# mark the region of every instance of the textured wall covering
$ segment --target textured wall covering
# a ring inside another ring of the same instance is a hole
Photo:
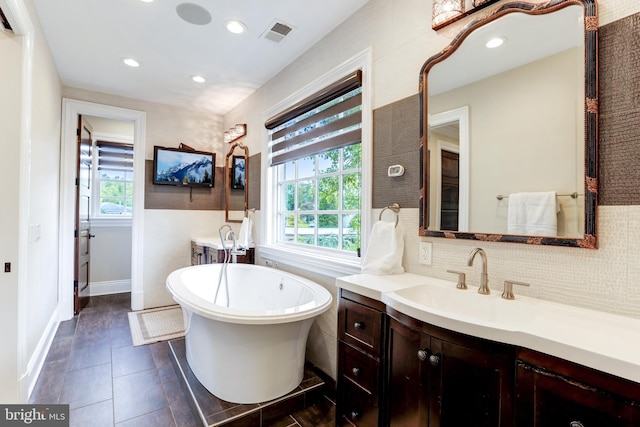
[[[249,187],[250,185],[249,194],[249,199],[248,204],[249,210],[253,208],[259,211],[261,202],[261,179],[262,175],[261,166],[262,166],[261,153],[259,153],[249,157]]]
[[[194,187],[193,189],[175,186],[163,185],[155,185],[152,183],[153,175],[153,160],[145,160],[145,209],[164,209],[187,210],[224,210],[224,180],[223,182],[224,169],[221,167],[215,167],[215,177],[214,188],[200,188]]]
[[[153,160],[145,160],[145,209],[199,210],[224,210],[225,194],[224,167],[215,167],[215,181],[214,188],[193,188],[191,194],[189,188],[164,185],[153,185],[152,181],[153,165]],[[260,205],[261,171],[261,153],[249,157],[249,207],[259,209]],[[231,209],[241,209],[244,202],[243,196],[231,201]]]
[[[600,28],[599,50],[600,108],[599,175],[600,179],[599,194],[599,204],[604,205],[640,205],[640,36],[640,14],[636,14]]]
[[[398,202],[402,208],[418,208],[418,192],[420,178],[418,153],[419,139],[419,123],[420,115],[418,94],[374,110],[373,115],[373,193],[372,208],[382,208]],[[400,177],[387,177],[388,166],[400,164],[405,167],[405,174]]]

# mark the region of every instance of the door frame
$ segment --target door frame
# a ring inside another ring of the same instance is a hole
[[[131,310],[140,310],[144,308],[143,265],[143,234],[146,137],[146,112],[64,98],[62,102],[62,120],[60,182],[60,216],[58,301],[60,321],[71,319],[73,315],[73,280],[74,258],[75,162],[77,137],[76,132],[78,115],[94,116],[117,120],[134,121],[134,185],[132,223],[132,255]]]
[[[470,174],[469,165],[470,163],[469,106],[462,107],[435,114],[429,115],[429,127],[436,127],[455,122],[459,123],[459,165],[460,169],[459,174],[459,231],[468,231],[469,227],[469,216],[470,203],[469,199],[470,191],[470,185],[469,178]],[[439,163],[440,159],[440,150],[436,154]]]

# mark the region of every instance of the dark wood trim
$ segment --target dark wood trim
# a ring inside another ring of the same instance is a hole
[[[386,304],[379,301],[356,293],[342,288],[340,288],[340,297],[365,305],[378,310],[384,312],[386,308]]]
[[[602,390],[612,395],[616,395],[628,400],[636,402],[640,399],[640,384],[620,377],[549,355],[525,348],[517,348],[516,353],[516,365],[527,365],[529,369],[537,369],[547,375],[560,375]]]
[[[419,196],[420,202],[419,235],[423,237],[437,237],[453,239],[545,245],[597,249],[598,142],[599,132],[598,93],[598,18],[596,0],[550,0],[544,3],[529,3],[516,1],[490,7],[487,12],[464,27],[448,46],[425,62],[419,74],[420,105],[421,111],[420,136],[421,178]],[[451,55],[474,30],[509,13],[518,12],[536,15],[550,13],[572,5],[580,5],[584,7],[585,37],[585,180],[584,186],[585,202],[585,231],[584,238],[542,237],[480,233],[428,230],[429,217],[427,175],[428,165],[425,151],[427,146],[428,100],[427,74],[431,68]]]

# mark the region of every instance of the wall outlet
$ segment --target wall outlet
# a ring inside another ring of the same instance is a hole
[[[419,247],[419,263],[425,265],[432,265],[432,242],[420,242]]]

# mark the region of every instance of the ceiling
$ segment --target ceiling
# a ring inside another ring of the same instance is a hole
[[[156,0],[151,2],[139,0],[33,0],[60,76],[64,85],[219,114],[223,115],[272,78],[369,0],[333,0],[311,1],[289,0]],[[293,28],[281,41],[276,42],[264,37],[277,22]],[[242,21],[248,29],[242,34],[232,34],[226,30],[224,23],[232,18]],[[177,14],[177,7],[191,13],[190,21],[202,21],[197,24],[188,23]],[[129,57],[142,63],[136,69],[124,65],[122,60]],[[205,76],[206,82],[197,84],[191,78],[195,75]]]

